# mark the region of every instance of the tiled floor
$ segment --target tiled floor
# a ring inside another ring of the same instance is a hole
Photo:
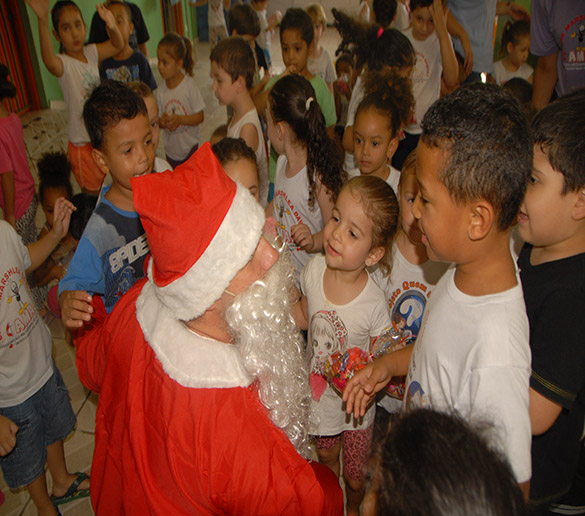
[[[75,366],[75,350],[66,343],[62,326],[58,319],[49,324],[53,337],[53,356],[68,388],[73,408],[77,416],[77,428],[65,442],[66,461],[70,471],[90,471],[94,445],[94,432],[97,397],[82,386],[78,378]],[[67,150],[67,113],[63,111],[44,110],[26,114],[22,120],[27,151],[33,175],[38,182],[36,162],[45,151]],[[227,121],[226,109],[218,104],[211,88],[209,56],[209,44],[199,42],[196,47],[197,59],[195,70],[195,78],[205,101],[205,119],[201,126],[201,141],[207,141],[215,128]],[[0,507],[0,515],[5,516],[36,516],[36,509],[25,489],[9,491],[0,472],[0,489],[6,497],[4,503]],[[89,516],[94,514],[88,498],[60,506],[63,516]],[[273,73],[279,73],[284,69],[277,35],[274,40],[271,51],[273,63]],[[330,27],[324,35],[323,44],[333,56],[338,42],[338,33]],[[37,225],[40,229],[44,224],[44,216],[39,208],[37,215]],[[162,137],[157,154],[164,157]],[[158,83],[161,79],[157,69],[152,67]],[[73,177],[74,191],[79,191]],[[46,476],[51,489],[50,474]]]

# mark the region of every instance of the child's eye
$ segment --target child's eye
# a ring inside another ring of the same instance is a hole
[[[331,216],[331,220],[333,220],[335,222],[339,222],[339,218],[337,216],[333,215]]]
[[[350,230],[349,232],[351,237],[355,240],[357,240],[357,238],[358,238],[356,233],[355,232]]]
[[[534,176],[532,175],[529,180],[529,183],[534,185],[534,184],[538,183],[538,179]]]
[[[159,123],[159,121],[158,120],[151,122],[151,127],[154,128],[158,127]]]
[[[376,147],[380,145],[381,144],[377,141],[373,141],[375,142],[372,142],[373,147]]]
[[[414,203],[415,198],[414,196],[410,196],[408,197],[407,198],[407,203],[412,204]]]
[[[132,147],[130,147],[126,149],[122,152],[125,154],[126,154],[126,155],[131,153],[132,149]]]

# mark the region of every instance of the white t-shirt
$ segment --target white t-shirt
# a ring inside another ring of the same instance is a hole
[[[395,242],[392,248],[392,264],[390,276],[385,276],[377,266],[371,273],[372,278],[385,294],[387,300],[391,318],[403,332],[410,334],[409,343],[414,342],[420,330],[426,305],[434,287],[450,265],[445,263],[428,260],[424,263],[419,265],[410,263],[401,253]],[[385,395],[378,403],[389,412],[395,412],[401,409],[402,401]]]
[[[405,4],[397,0],[397,4],[396,15],[395,20],[391,23],[390,27],[398,30],[403,31],[409,27],[410,23],[410,19],[408,10]]]
[[[96,44],[85,45],[83,50],[87,63],[82,62],[66,54],[57,54],[63,63],[63,74],[58,79],[69,112],[68,131],[68,140],[75,144],[87,144],[90,140],[82,116],[83,108],[85,101],[93,89],[100,81],[98,62],[98,53]]]
[[[153,170],[155,172],[163,172],[168,170],[172,171],[173,167],[165,160],[157,156],[155,158]]]
[[[49,330],[38,314],[27,283],[25,270],[32,264],[29,253],[14,229],[6,221],[0,220],[0,400],[0,407],[10,407],[22,403],[38,391],[49,379],[53,375],[52,356],[52,338]]]
[[[222,0],[208,0],[208,27],[225,27],[227,32],[227,28],[224,13],[224,9]]]
[[[428,108],[440,97],[440,93],[442,69],[442,63],[440,45],[436,32],[433,32],[426,40],[422,41],[416,40],[412,34],[412,26],[403,32],[411,42],[414,48],[417,57],[414,69],[412,74],[413,94],[415,101],[414,119],[411,122],[404,130],[411,134],[421,134],[422,130],[420,124]]]
[[[396,195],[398,196],[398,187],[401,173],[395,168],[388,164],[387,166],[389,169],[389,174],[385,181],[386,181],[389,186],[391,186]],[[356,168],[349,172],[348,173],[348,179],[359,176],[360,172],[359,168]]]
[[[265,145],[263,132],[258,115],[257,110],[253,108],[245,114],[239,121],[230,123],[227,129],[227,137],[239,138],[242,128],[247,124],[252,124],[256,129],[258,140],[258,145],[255,151],[259,177],[259,198],[263,206],[266,206],[268,194],[268,169],[266,149]]]
[[[532,76],[534,71],[532,67],[526,63],[522,63],[522,64],[516,72],[510,72],[504,67],[503,60],[500,60],[494,63],[494,71],[493,75],[494,79],[498,85],[502,86],[509,80],[516,77],[521,78],[527,80]]]
[[[335,81],[337,77],[331,56],[327,48],[321,47],[321,53],[319,57],[315,58],[308,57],[308,68],[311,73],[318,75],[327,83],[331,83]]]
[[[256,10],[255,11],[258,17],[260,24],[260,33],[256,39],[256,41],[261,48],[266,50],[270,50],[272,36],[271,31],[267,31],[268,25],[266,14],[266,9],[260,11]]]
[[[304,268],[301,275],[301,289],[307,300],[309,326],[307,352],[311,372],[318,357],[324,358],[336,351],[345,351],[356,346],[369,352],[370,346],[370,338],[378,336],[390,323],[385,296],[369,275],[366,286],[352,301],[343,305],[337,305],[327,300],[323,288],[323,278],[326,267],[325,255],[317,255]],[[345,430],[366,429],[372,424],[375,413],[375,405],[370,406],[361,420],[356,420],[351,416],[346,415],[341,396],[328,384],[319,400],[311,399],[310,422],[317,427],[311,430],[316,435],[336,435]]]
[[[424,313],[422,327],[414,347],[407,378],[407,389],[402,408],[428,406],[441,411],[456,412],[465,419],[489,421],[495,428],[495,444],[506,456],[519,483],[529,480],[531,476],[531,427],[529,415],[529,382],[531,371],[531,356],[529,344],[529,326],[520,282],[511,289],[496,294],[481,296],[467,296],[456,287],[454,279],[455,268],[446,272],[435,288]]]
[[[363,79],[363,75],[360,75],[357,79],[353,89],[347,113],[346,129],[349,126],[353,126],[355,121],[355,115],[359,106],[365,95]],[[355,162],[353,152],[345,151],[344,170],[348,172],[355,169]]]
[[[291,236],[291,227],[302,222],[308,226],[312,234],[317,233],[322,230],[324,225],[320,208],[315,197],[313,208],[309,208],[309,180],[306,166],[293,177],[289,178],[285,175],[287,159],[284,154],[278,157],[275,173],[273,207],[274,215],[277,225],[277,231],[291,253],[292,262],[295,267],[297,280],[299,277],[302,269],[308,263],[312,256],[296,245]]]
[[[193,77],[185,75],[182,81],[173,89],[169,89],[164,81],[160,84],[156,90],[156,96],[160,114],[165,114],[190,115],[201,112],[206,107],[202,96]],[[186,157],[191,149],[199,142],[200,130],[199,125],[195,126],[187,126],[181,125],[174,131],[163,130],[166,155],[175,160],[180,161]]]

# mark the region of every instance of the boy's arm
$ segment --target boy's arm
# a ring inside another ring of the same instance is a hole
[[[18,431],[19,427],[11,420],[0,414],[0,457],[6,456],[8,454],[13,450],[16,444],[16,435]]]
[[[343,401],[346,402],[346,411],[349,415],[353,412],[356,418],[361,417],[364,415],[370,402],[375,398],[375,394],[381,390],[388,384],[392,377],[403,376],[407,374],[414,344],[406,347],[383,356],[375,360],[365,368],[359,371],[347,384],[343,393]]]
[[[12,171],[1,173],[1,185],[3,198],[4,202],[3,207],[4,220],[5,220],[12,225],[12,227],[16,229],[15,216],[15,193],[14,172]]]
[[[473,52],[469,37],[466,31],[463,27],[448,10],[447,17],[447,27],[449,34],[458,39],[463,47],[464,55],[464,66],[466,74],[468,75],[472,72],[474,59]]]
[[[545,433],[554,423],[563,409],[561,405],[547,398],[530,386],[530,415],[532,431],[532,435],[539,435]]]
[[[75,206],[69,201],[64,198],[60,198],[55,202],[54,211],[54,221],[52,229],[44,236],[40,239],[28,245],[27,247],[31,260],[31,264],[27,271],[27,273],[35,269],[44,262],[53,250],[66,235],[68,231],[71,214],[75,209]]]
[[[61,77],[64,69],[62,60],[56,56],[53,50],[49,27],[49,0],[25,0],[38,18],[39,38],[42,59],[49,72],[57,77]]]
[[[124,46],[124,42],[121,34],[117,26],[113,13],[103,5],[97,3],[96,8],[97,12],[100,18],[104,21],[109,39],[102,43],[96,45],[98,53],[98,59],[100,62],[118,53]]]
[[[434,0],[430,7],[430,11],[434,21],[435,27],[439,41],[443,71],[443,77],[446,87],[450,90],[454,89],[457,85],[458,69],[458,65],[457,61],[447,28],[447,16],[448,10],[443,8],[442,0]]]
[[[556,85],[558,79],[557,62],[558,51],[555,53],[543,56],[539,56],[536,68],[534,74],[534,85],[532,101],[532,105],[538,110],[546,107],[549,103]]]
[[[248,123],[243,126],[240,133],[239,137],[243,139],[250,148],[255,151],[258,147],[259,141],[259,137],[258,132],[255,125],[251,123]]]

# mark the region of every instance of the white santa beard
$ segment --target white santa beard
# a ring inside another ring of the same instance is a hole
[[[293,270],[289,256],[285,252],[266,275],[236,297],[226,312],[226,321],[244,359],[245,366],[254,379],[258,382],[260,399],[269,412],[269,416],[274,424],[285,432],[299,453],[307,459],[311,456],[309,448],[308,410],[310,403],[310,392],[308,384],[308,373],[303,351],[304,345],[302,337],[290,314],[292,305],[291,294],[294,283]]]

